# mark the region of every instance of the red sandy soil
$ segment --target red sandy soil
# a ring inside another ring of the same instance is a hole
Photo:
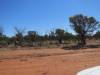
[[[90,67],[99,66],[100,64],[100,48],[91,49],[75,50],[77,51],[73,50],[65,50],[57,48],[53,48],[55,49],[39,49],[23,50],[1,50],[0,53],[0,75],[76,75],[76,73],[82,70]]]

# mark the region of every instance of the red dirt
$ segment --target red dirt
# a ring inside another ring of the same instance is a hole
[[[91,67],[92,67],[100,65],[100,48],[94,49],[79,50],[73,51],[74,50],[69,51],[61,49],[57,49],[58,48],[54,49],[38,49],[34,50],[36,49],[28,50],[6,50],[8,51],[4,50],[5,51],[1,50],[0,53],[0,75],[76,75],[76,73],[86,68]]]

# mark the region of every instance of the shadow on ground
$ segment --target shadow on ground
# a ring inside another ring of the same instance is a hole
[[[72,46],[68,46],[62,47],[63,49],[68,50],[77,50],[82,49],[95,48],[100,48],[100,45],[87,45],[83,47],[84,46],[74,45]]]

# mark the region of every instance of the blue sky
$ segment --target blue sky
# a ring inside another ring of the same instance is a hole
[[[89,16],[94,16],[98,21],[100,18],[100,0],[0,0],[0,26],[3,26],[5,34],[9,36],[15,35],[14,34],[15,32],[14,27],[17,27],[21,29],[26,29],[26,31],[30,30],[34,30],[39,32],[40,34],[44,34],[49,32],[51,30],[58,28],[62,28],[68,31],[73,32],[69,26],[69,22],[68,18],[71,16],[75,15],[76,14],[81,14]]]

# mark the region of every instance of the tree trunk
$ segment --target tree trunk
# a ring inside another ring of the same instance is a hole
[[[59,38],[59,43],[62,44],[62,37]]]
[[[86,44],[86,39],[85,35],[82,35],[81,38],[81,42],[82,46],[85,46]]]

